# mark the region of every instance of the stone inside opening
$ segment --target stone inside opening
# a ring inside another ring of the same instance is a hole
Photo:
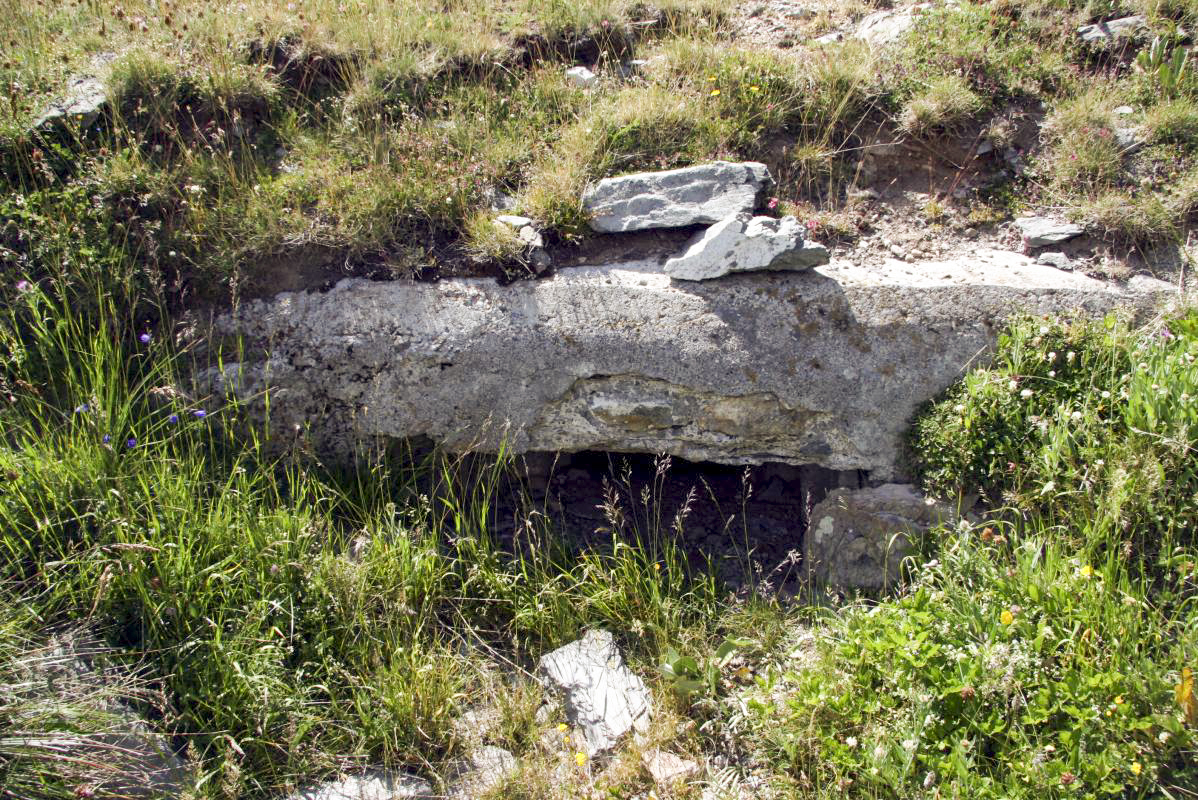
[[[617,504],[625,522],[618,535],[626,541],[658,535],[676,542],[694,570],[705,569],[709,559],[718,579],[731,591],[757,590],[786,596],[796,594],[801,582],[803,542],[811,509],[835,488],[861,488],[868,484],[868,473],[858,470],[837,471],[813,465],[796,466],[778,463],[743,466],[688,461],[675,457],[616,452],[590,451],[568,454],[530,453],[522,461],[526,489],[534,507],[543,511],[573,547],[601,550],[612,545],[612,507]]]

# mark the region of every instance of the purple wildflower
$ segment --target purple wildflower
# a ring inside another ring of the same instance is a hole
[[[1171,330],[1166,326],[1161,328],[1158,334],[1159,337],[1166,340],[1171,340],[1175,338],[1175,337]]]
[[[107,434],[105,434],[102,438],[102,443],[105,444],[109,444],[111,441],[111,435]]]
[[[172,425],[178,424],[179,420],[179,415],[171,413],[168,418],[168,423]]]
[[[27,280],[22,279],[16,283],[15,288],[20,292],[24,293],[32,290],[32,284]]]
[[[126,445],[127,449],[134,449],[137,445],[137,440],[131,437],[126,441]]]
[[[140,342],[143,344],[148,344],[151,340],[151,334],[147,332],[148,333],[143,333],[138,337]]]
[[[207,413],[204,409],[198,409],[193,412],[193,415],[198,419],[202,419],[206,417]]]
[[[77,406],[74,410],[76,414],[87,413],[91,410],[88,403],[84,403]]]

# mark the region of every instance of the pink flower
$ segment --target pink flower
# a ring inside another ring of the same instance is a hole
[[[820,223],[817,219],[811,219],[806,222],[806,226],[808,230],[812,232],[816,231],[819,227]]]
[[[21,280],[16,283],[15,288],[20,292],[24,293],[32,290],[32,286],[28,280]]]
[[[780,200],[776,197],[771,197],[767,204],[767,208],[772,211],[776,209]]]

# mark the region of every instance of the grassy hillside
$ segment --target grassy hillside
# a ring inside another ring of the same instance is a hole
[[[775,210],[809,218],[825,239],[852,239],[866,222],[854,213],[852,189],[870,186],[864,157],[895,140],[927,145],[907,172],[947,173],[930,191],[925,214],[934,223],[953,205],[985,224],[1000,221],[1021,206],[1069,212],[1101,239],[1125,248],[1184,239],[1196,205],[1194,69],[1180,60],[1198,8],[1185,3],[970,2],[926,8],[900,40],[878,49],[850,37],[821,45],[818,34],[846,29],[873,8],[865,4],[814,4],[815,13],[795,18],[788,49],[766,46],[741,30],[752,9],[702,0],[678,0],[653,6],[602,0],[565,4],[535,0],[474,6],[400,2],[143,2],[28,3],[9,0],[4,17],[5,58],[0,65],[0,141],[5,193],[5,263],[31,268],[21,218],[72,229],[61,234],[123,251],[132,271],[177,296],[219,300],[287,285],[302,287],[343,275],[530,274],[515,240],[490,224],[491,207],[505,198],[539,223],[552,243],[571,244],[587,236],[578,197],[587,180],[631,170],[677,166],[719,157],[765,160],[777,179]],[[94,125],[30,132],[41,111],[78,75],[97,75],[107,86],[110,108]],[[1135,12],[1144,13],[1148,28],[1091,45],[1079,39],[1077,25]],[[576,88],[563,72],[577,62],[597,69],[595,88]],[[1014,146],[1025,163],[1011,173],[997,155]],[[976,191],[953,195],[963,176],[980,177]],[[978,161],[983,142],[993,153]]]

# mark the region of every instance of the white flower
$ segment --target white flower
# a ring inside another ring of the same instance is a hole
[[[1039,330],[1040,335],[1045,335],[1049,333],[1050,331],[1049,327],[1045,326],[1041,326]]]
[[[1101,393],[1101,397],[1104,399],[1108,399],[1111,397],[1111,393],[1107,390],[1103,390]]]
[[[858,745],[858,741],[855,736],[850,736],[845,739],[845,744],[850,748],[854,748]]]
[[[1023,389],[1020,393],[1021,398],[1026,399],[1032,397],[1034,393],[1031,389]]]
[[[1070,418],[1075,421],[1081,419],[1083,415],[1080,411],[1074,411],[1071,413]]]
[[[1016,390],[1018,385],[1016,381],[1015,380],[1011,380],[1008,385],[1010,391],[1014,391]]]

